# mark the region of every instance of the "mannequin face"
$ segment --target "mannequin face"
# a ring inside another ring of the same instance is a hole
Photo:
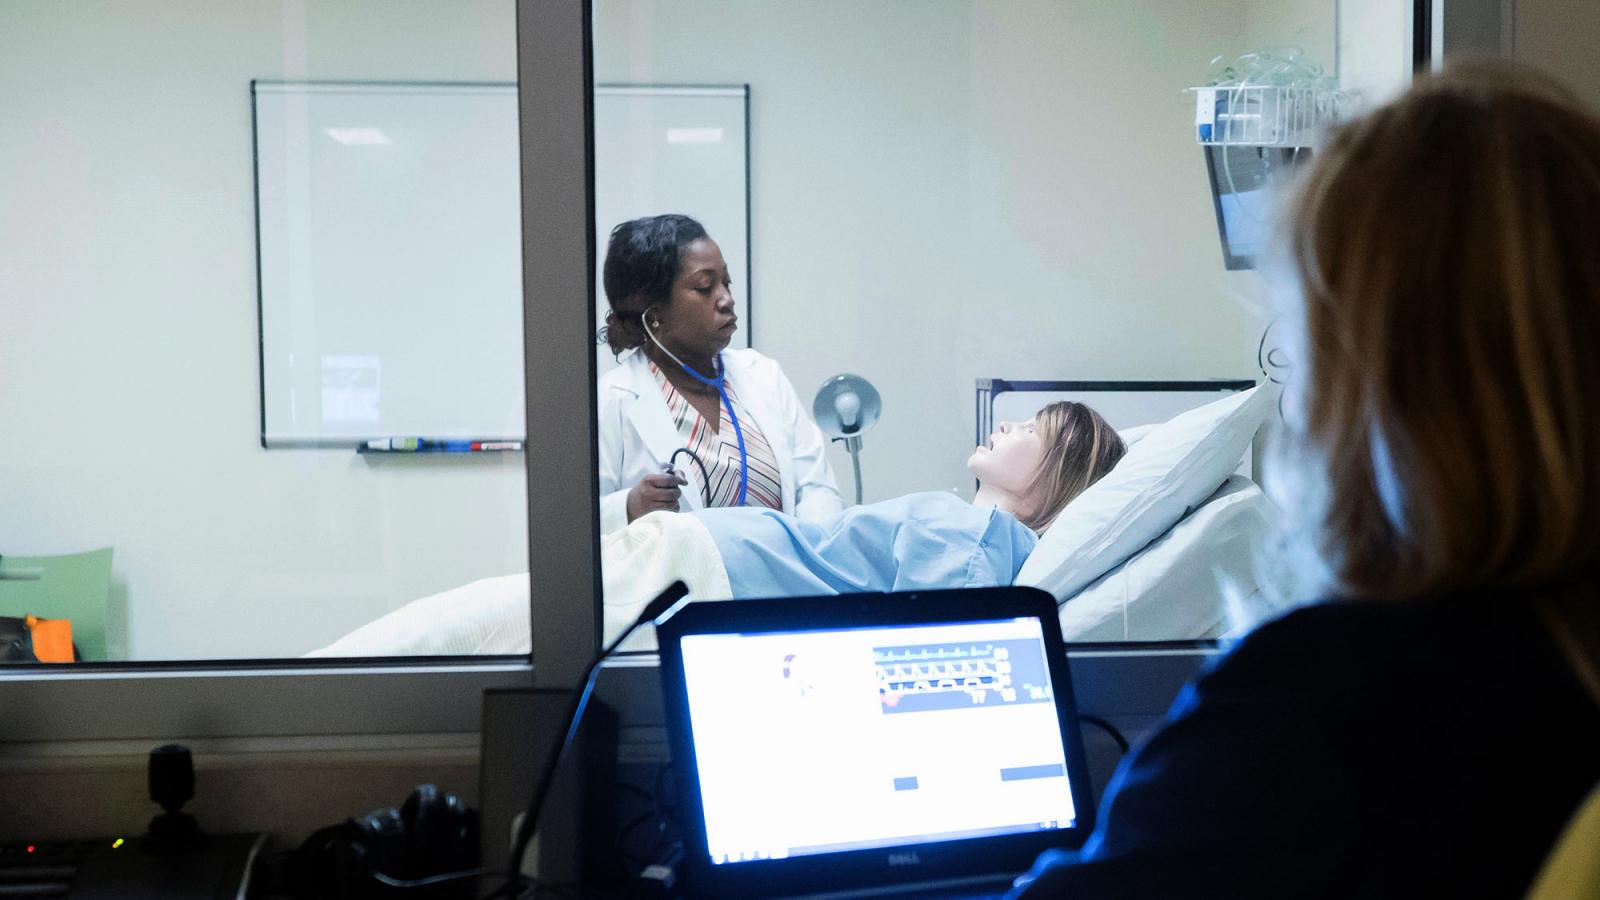
[[[1001,422],[989,438],[988,443],[977,448],[967,462],[968,469],[983,485],[1019,496],[1026,490],[1043,460],[1044,448],[1035,419],[1016,422]]]
[[[700,238],[685,246],[667,304],[656,306],[646,314],[654,335],[671,350],[686,359],[705,360],[713,357],[728,345],[737,327],[728,269],[717,244],[709,238]]]

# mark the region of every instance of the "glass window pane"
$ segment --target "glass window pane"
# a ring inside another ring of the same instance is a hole
[[[1278,364],[1258,261],[1277,193],[1341,107],[1338,54],[1362,38],[1339,33],[1334,1],[1089,2],[763,3],[596,0],[594,36],[598,309],[607,326],[597,347],[599,459],[607,631],[614,635],[670,577],[684,577],[699,596],[765,596],[1016,583],[1040,585],[1058,595],[1069,640],[1185,640],[1233,634],[1275,608],[1252,557],[1271,532],[1273,510],[1260,489],[1251,439],[1277,415],[1269,381]]]
[[[522,441],[523,416],[514,3],[313,1],[145,7],[34,3],[9,6],[0,42],[7,125],[0,147],[0,291],[6,298],[0,353],[0,617],[67,618],[84,659],[173,660],[294,657],[322,649],[337,655],[527,651],[527,535],[524,460],[520,451],[356,452],[369,440]],[[478,643],[427,621],[445,610],[521,621]],[[112,552],[80,561],[56,558],[102,548]]]

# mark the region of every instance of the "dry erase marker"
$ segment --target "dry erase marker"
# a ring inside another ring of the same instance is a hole
[[[468,440],[432,440],[424,438],[386,438],[367,441],[362,449],[367,451],[388,452],[412,452],[416,453],[439,452],[470,452],[474,449],[473,442]]]
[[[522,449],[522,441],[512,441],[435,440],[423,438],[386,438],[367,441],[360,449],[366,452],[464,453],[469,452],[502,451],[514,451]]]
[[[385,438],[381,439],[369,440],[360,448],[365,451],[396,452],[406,452],[420,450],[421,440],[413,438]]]

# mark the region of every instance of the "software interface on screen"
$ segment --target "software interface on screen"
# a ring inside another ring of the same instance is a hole
[[[1057,708],[1052,692],[1040,622],[1032,618],[936,625],[686,636],[680,641],[710,858],[719,864],[1070,827],[1075,817]]]

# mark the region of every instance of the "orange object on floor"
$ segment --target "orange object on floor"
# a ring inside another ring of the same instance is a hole
[[[31,633],[34,655],[40,662],[74,662],[71,625],[69,620],[48,620],[29,615],[25,617],[26,625]]]

